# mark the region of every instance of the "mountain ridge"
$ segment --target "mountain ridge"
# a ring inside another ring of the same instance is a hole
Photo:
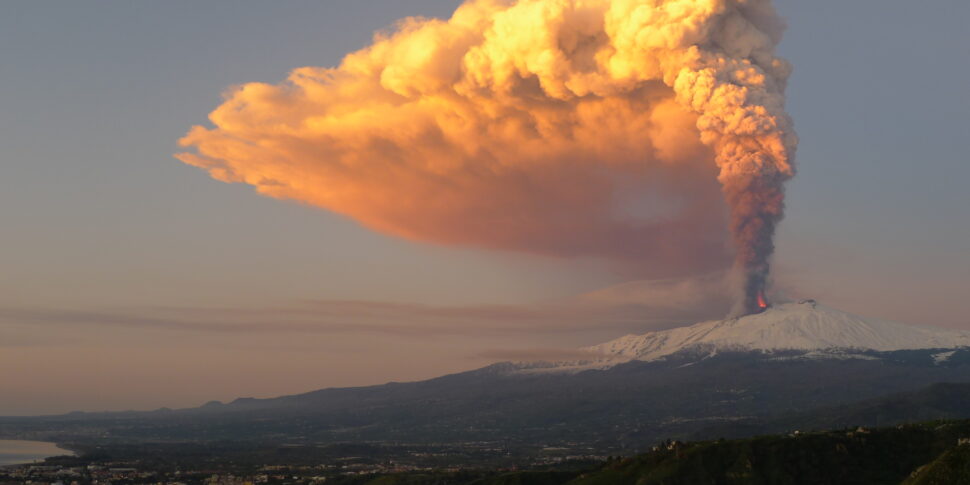
[[[643,360],[651,360],[695,346],[709,344],[719,349],[740,350],[800,350],[857,349],[884,351],[911,349],[957,348],[970,346],[970,332],[909,325],[878,319],[862,317],[828,307],[811,300],[804,300],[797,303],[786,303],[770,307],[761,313],[738,318],[702,322],[689,326],[638,335],[630,335],[598,345],[590,346],[586,350],[612,355],[621,355]]]
[[[587,356],[569,360],[547,361],[523,361],[511,363],[513,373],[579,372],[596,369],[602,370],[630,361],[656,361],[676,356],[693,355],[700,359],[726,352],[743,352],[780,353],[779,358],[836,359],[873,359],[872,352],[890,352],[904,350],[940,350],[932,357],[940,363],[951,357],[956,349],[970,348],[970,331],[965,331],[910,325],[879,319],[863,317],[822,305],[812,299],[770,306],[761,313],[735,318],[705,321],[686,326],[640,334],[632,334],[578,350]]]

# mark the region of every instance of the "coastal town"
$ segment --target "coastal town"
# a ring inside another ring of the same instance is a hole
[[[317,463],[296,451],[292,454],[293,464],[259,463],[256,455],[223,459],[217,462],[209,462],[196,456],[174,456],[178,453],[169,447],[155,455],[119,460],[110,458],[110,453],[89,452],[81,456],[57,456],[33,463],[0,466],[0,484],[64,485],[115,484],[171,484],[241,485],[262,484],[317,484],[325,482],[346,485],[365,483],[379,476],[398,474],[418,474],[439,477],[450,477],[462,481],[475,477],[528,469],[578,469],[596,465],[607,460],[606,456],[574,454],[567,448],[549,447],[533,458],[509,465],[498,465],[499,460],[486,443],[479,443],[479,448],[461,451],[454,449],[414,449],[407,456],[391,455],[376,459],[372,456],[345,456],[322,459]],[[443,460],[451,463],[445,466],[437,465]]]

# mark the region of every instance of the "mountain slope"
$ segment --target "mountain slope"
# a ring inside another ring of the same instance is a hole
[[[788,303],[770,307],[762,313],[740,318],[703,322],[690,326],[639,335],[630,335],[602,344],[586,348],[589,352],[615,359],[653,360],[688,350],[708,352],[729,351],[760,351],[799,350],[803,351],[856,350],[893,351],[907,349],[950,349],[970,346],[970,332],[920,327],[862,317],[839,311],[808,300],[798,303]]]
[[[426,381],[357,388],[330,389],[272,399],[251,399],[184,410],[138,413],[77,414],[37,418],[0,418],[0,436],[56,441],[101,442],[246,440],[257,439],[285,442],[370,442],[377,441],[438,442],[498,441],[510,439],[522,443],[582,443],[611,452],[632,451],[666,437],[687,437],[718,424],[749,424],[784,415],[917,389],[935,382],[970,382],[970,350],[958,350],[951,359],[938,365],[932,358],[933,350],[868,353],[866,359],[787,359],[785,353],[727,352],[699,360],[695,355],[673,355],[659,361],[623,363],[607,369],[573,373],[519,374],[506,364]]]
[[[965,444],[951,449],[932,462],[914,472],[902,485],[939,485],[962,484],[970,483],[970,447]]]
[[[731,438],[787,432],[793,430],[822,430],[871,426],[875,427],[923,421],[939,420],[970,419],[970,383],[936,383],[918,390],[896,393],[851,403],[821,407],[807,411],[757,419],[718,423],[699,430],[692,435],[691,439],[703,439],[713,436]]]
[[[800,427],[810,429],[829,429],[856,425],[875,426],[905,422],[970,418],[970,384],[962,383],[938,383],[916,391],[899,393],[887,396],[865,400],[861,402],[794,416],[786,419],[789,428]]]

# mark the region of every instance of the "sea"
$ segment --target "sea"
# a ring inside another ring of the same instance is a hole
[[[55,443],[33,441],[13,440],[0,440],[0,466],[38,462],[48,457],[64,455],[74,455],[71,451],[57,447]]]

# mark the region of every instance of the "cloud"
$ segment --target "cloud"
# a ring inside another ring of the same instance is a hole
[[[434,336],[472,337],[551,336],[567,341],[593,343],[625,333],[646,331],[684,325],[723,314],[729,302],[724,296],[724,276],[710,275],[697,279],[677,279],[629,283],[566,299],[531,304],[444,306],[389,302],[324,300],[299,302],[286,305],[244,308],[154,307],[119,309],[47,309],[20,307],[0,307],[0,323],[38,330],[51,326],[67,330],[81,330],[101,327],[230,336],[269,333],[276,335],[289,334],[380,334],[411,338]]]
[[[388,302],[322,300],[259,304],[251,301],[246,307],[175,307],[153,306],[106,307],[0,306],[0,369],[20,369],[27,365],[30,372],[11,372],[2,379],[6,395],[0,413],[65,412],[75,408],[88,410],[193,406],[212,399],[231,400],[242,395],[279,396],[332,386],[354,386],[423,379],[478,368],[498,361],[587,360],[586,355],[573,349],[610,340],[626,334],[679,326],[723,315],[726,304],[706,293],[711,285],[680,280],[633,282],[570,298],[526,304],[443,306]]]
[[[770,253],[761,242],[770,237],[780,213],[778,185],[793,173],[790,156],[794,142],[781,95],[790,68],[772,53],[783,29],[768,0],[683,0],[660,2],[641,0],[545,1],[468,0],[448,20],[409,18],[375,37],[371,46],[347,55],[337,68],[300,67],[281,84],[249,83],[233,88],[209,118],[213,127],[196,126],[179,142],[188,149],[176,157],[224,182],[249,184],[265,196],[293,200],[341,213],[376,231],[418,241],[565,256],[590,256],[619,261],[642,277],[669,277],[700,274],[729,266],[732,256],[722,184],[733,215],[734,242],[745,266],[759,266]]]
[[[0,333],[0,348],[43,347],[62,344],[69,340],[59,336],[39,335],[34,335],[21,331],[11,331],[7,329]]]

